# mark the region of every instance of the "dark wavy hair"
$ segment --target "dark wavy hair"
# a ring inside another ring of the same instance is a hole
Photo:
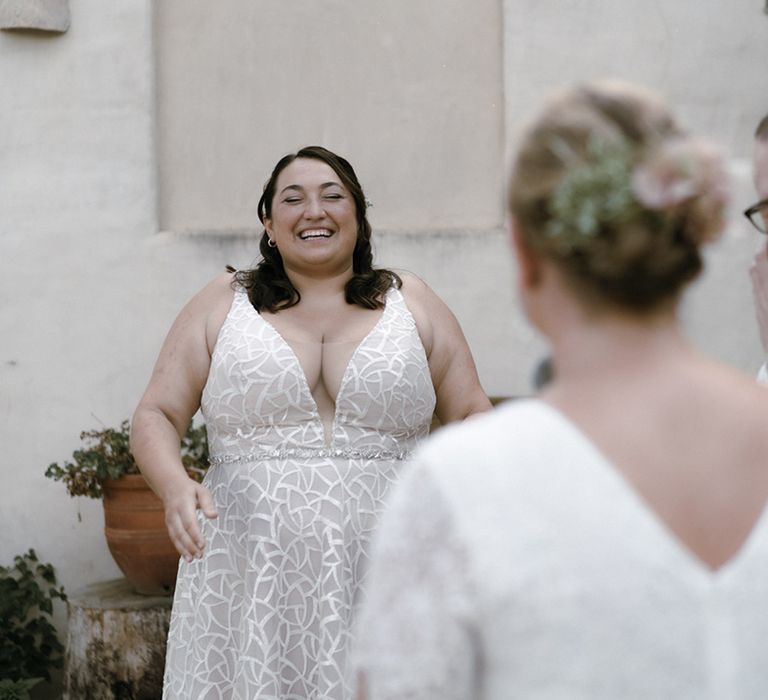
[[[272,216],[272,204],[279,175],[290,163],[299,158],[319,160],[330,166],[339,177],[354,200],[358,228],[356,244],[353,253],[353,276],[347,283],[345,289],[346,302],[368,309],[383,308],[385,294],[392,285],[400,287],[402,283],[397,273],[384,269],[374,269],[371,241],[371,227],[366,217],[367,204],[363,190],[351,165],[346,159],[321,146],[309,146],[281,158],[277,163],[264,187],[258,206],[258,215],[262,224]],[[261,237],[259,247],[262,258],[254,268],[235,272],[234,282],[246,290],[253,305],[258,311],[266,310],[273,313],[289,308],[299,303],[301,297],[286,274],[282,258],[277,248],[268,246],[268,236],[265,229]]]

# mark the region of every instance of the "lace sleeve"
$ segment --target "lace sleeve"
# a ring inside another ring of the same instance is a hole
[[[354,660],[358,669],[365,677],[367,700],[419,699],[464,700],[475,697],[476,646],[466,553],[458,539],[449,506],[434,479],[423,465],[415,465],[397,488],[381,522],[375,545],[367,597],[358,625],[358,644]]]

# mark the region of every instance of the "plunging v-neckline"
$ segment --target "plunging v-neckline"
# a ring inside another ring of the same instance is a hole
[[[746,558],[768,524],[768,498],[764,503],[746,535],[726,560],[716,567],[712,567],[693,550],[671,527],[647,499],[607,457],[586,433],[562,411],[538,398],[536,402],[572,433],[573,437],[593,458],[589,461],[598,467],[602,477],[609,480],[612,488],[632,505],[639,518],[652,527],[664,545],[673,549],[699,573],[714,582],[739,565],[742,560]]]
[[[340,401],[346,386],[350,380],[350,375],[355,359],[369,339],[382,325],[390,307],[388,292],[384,300],[384,309],[375,323],[353,350],[345,366],[336,396],[333,397],[334,407],[333,415],[330,427],[330,434],[326,435],[323,420],[316,400],[312,392],[304,369],[294,349],[272,323],[265,318],[259,311],[254,308],[246,296],[246,302],[270,331],[287,350],[292,361],[295,365],[297,375],[314,417],[321,425],[327,447],[333,443],[337,423]]]

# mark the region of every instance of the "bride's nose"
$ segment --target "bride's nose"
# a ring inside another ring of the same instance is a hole
[[[321,218],[326,214],[319,198],[313,197],[309,197],[306,202],[303,214],[304,218]]]

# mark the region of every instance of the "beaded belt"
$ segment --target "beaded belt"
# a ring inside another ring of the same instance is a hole
[[[384,450],[376,448],[365,448],[361,449],[351,448],[334,449],[330,448],[311,448],[307,447],[301,448],[292,448],[264,449],[241,455],[227,454],[212,456],[209,460],[212,466],[228,464],[249,462],[272,459],[292,459],[335,458],[373,460],[400,461],[407,459],[412,453],[408,450]]]

